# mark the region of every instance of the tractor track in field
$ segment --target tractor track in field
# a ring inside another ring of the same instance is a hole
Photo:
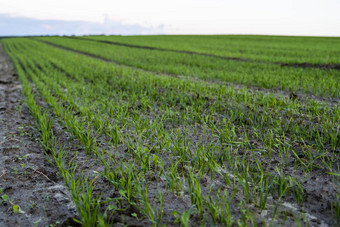
[[[113,63],[119,66],[123,66],[131,69],[143,71],[143,72],[179,78],[189,79],[195,81],[201,81],[208,84],[224,84],[228,87],[231,86],[237,89],[241,89],[245,88],[250,90],[256,93],[258,92],[267,93],[273,93],[277,96],[282,97],[286,99],[295,99],[301,102],[305,102],[308,100],[315,100],[324,104],[333,106],[339,103],[340,99],[313,95],[314,94],[306,94],[302,92],[291,92],[275,88],[272,89],[259,87],[258,86],[237,84],[238,83],[232,83],[216,80],[204,80],[194,76],[186,76],[174,74],[157,72],[155,71],[151,71],[136,67],[124,64],[119,62],[82,51],[76,50],[59,45],[51,42],[40,40],[34,39],[34,40],[63,50],[72,52],[93,58],[109,63]]]
[[[61,179],[57,175],[57,169],[49,163],[44,156],[44,152],[38,140],[39,136],[33,123],[33,120],[28,109],[22,102],[21,86],[14,68],[10,60],[5,54],[2,46],[0,43],[0,199],[0,226],[46,226],[52,224],[59,224],[60,226],[75,225],[73,219],[78,215],[68,192]],[[21,209],[14,209],[17,205]]]
[[[329,69],[340,70],[340,64],[321,64],[304,62],[302,63],[293,63],[275,62],[259,61],[245,58],[233,57],[229,57],[212,54],[199,52],[182,50],[178,50],[163,48],[154,47],[139,45],[129,44],[118,42],[102,40],[83,38],[85,37],[68,37],[68,38],[84,40],[97,42],[109,44],[113,45],[122,46],[133,48],[162,51],[180,53],[194,55],[205,56],[217,58],[232,61],[248,62],[252,63],[265,64],[271,64],[278,65],[282,67],[308,68],[327,69]]]

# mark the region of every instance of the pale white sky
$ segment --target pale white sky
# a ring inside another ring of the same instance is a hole
[[[232,1],[226,0],[104,0],[87,1],[83,0],[0,0],[0,14],[5,14],[14,17],[25,17],[43,20],[49,20],[84,21],[104,24],[119,23],[126,25],[137,25],[156,28],[149,33],[157,33],[159,27],[164,33],[175,34],[262,34],[297,35],[340,36],[340,0],[236,0]]]

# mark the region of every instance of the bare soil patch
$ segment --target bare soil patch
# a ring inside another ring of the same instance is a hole
[[[58,176],[57,171],[45,158],[44,153],[39,141],[39,136],[33,124],[33,121],[27,107],[22,102],[21,86],[14,68],[10,60],[5,54],[2,45],[0,45],[0,190],[0,226],[43,226],[54,224],[61,226],[74,225],[73,219],[78,215],[67,190],[62,181]]]

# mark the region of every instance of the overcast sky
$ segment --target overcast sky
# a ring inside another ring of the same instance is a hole
[[[122,1],[112,0],[97,0],[93,1],[79,0],[60,0],[56,1],[46,0],[0,0],[0,35],[4,35],[55,34],[70,34],[73,28],[74,34],[96,34],[100,33],[111,34],[265,34],[290,35],[336,36],[340,36],[340,0],[217,0],[126,0]]]

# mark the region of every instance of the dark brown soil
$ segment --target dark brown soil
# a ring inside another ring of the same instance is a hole
[[[2,45],[0,45],[0,187],[2,192],[0,197],[6,195],[10,198],[5,201],[0,199],[0,226],[46,226],[52,224],[56,224],[62,226],[66,226],[74,223],[73,218],[77,217],[77,214],[68,192],[62,181],[57,174],[57,170],[45,158],[43,149],[40,145],[39,138],[27,107],[22,103],[21,86],[16,74],[14,68],[9,59],[4,53]],[[13,208],[16,205],[20,206],[21,212],[15,214]]]

